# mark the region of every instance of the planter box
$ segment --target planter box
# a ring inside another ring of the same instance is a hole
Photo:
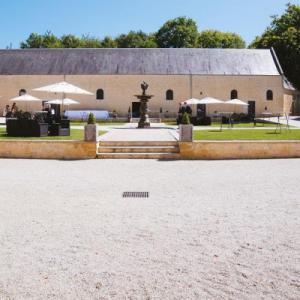
[[[179,141],[184,142],[192,142],[193,140],[193,125],[185,125],[181,124],[180,126],[179,124]]]
[[[97,141],[98,135],[98,125],[90,124],[86,124],[84,128],[84,137],[85,141]]]

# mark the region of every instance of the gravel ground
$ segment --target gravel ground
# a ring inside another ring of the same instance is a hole
[[[0,159],[0,299],[198,299],[300,299],[300,283],[299,190],[300,160],[185,161],[118,160],[61,161]],[[122,191],[150,191],[150,197],[146,199],[121,198]]]

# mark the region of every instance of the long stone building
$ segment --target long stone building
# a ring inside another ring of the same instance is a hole
[[[13,104],[8,100],[25,92],[47,100],[63,96],[35,93],[32,89],[64,80],[92,92],[94,96],[68,95],[81,103],[69,109],[82,110],[86,109],[115,111],[119,116],[126,116],[129,110],[134,114],[138,114],[139,106],[134,95],[140,93],[140,83],[145,80],[149,85],[148,93],[154,95],[149,104],[152,117],[161,114],[167,117],[175,116],[180,102],[193,97],[198,99],[209,96],[224,100],[236,98],[249,102],[249,106],[240,110],[258,115],[266,111],[274,113],[289,112],[298,113],[295,103],[296,91],[286,79],[273,49],[264,50],[242,49],[34,49],[30,50],[0,50],[0,110],[7,104]],[[211,105],[207,107],[207,114],[217,111],[229,111],[223,106],[217,106]],[[31,104],[31,109],[41,110],[41,103]],[[20,103],[18,108],[25,109],[25,104]]]

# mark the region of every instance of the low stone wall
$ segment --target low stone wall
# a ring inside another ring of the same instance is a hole
[[[96,142],[72,141],[60,141],[22,140],[0,140],[0,158],[25,158],[48,159],[92,159],[96,157]]]
[[[300,158],[300,141],[199,141],[195,142],[181,142],[179,143],[181,159],[206,159],[210,160],[217,159],[251,159],[284,158]]]
[[[179,142],[180,152],[181,159],[206,159],[210,160],[217,159],[248,159],[287,158],[300,158],[300,141],[198,141],[196,142]],[[96,142],[74,141],[68,141],[12,140],[0,141],[0,158],[25,158],[48,159],[91,159],[96,158]]]

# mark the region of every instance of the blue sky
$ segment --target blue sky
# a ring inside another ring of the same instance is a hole
[[[125,33],[131,30],[142,30],[146,32],[154,32],[167,20],[180,16],[187,16],[193,18],[198,24],[199,30],[208,29],[215,29],[223,31],[230,31],[238,33],[249,43],[269,25],[271,15],[283,13],[287,0],[171,0],[44,0],[0,0],[0,48],[5,48],[12,43],[12,48],[18,48],[21,41],[25,40],[31,32],[44,33],[48,30],[59,36],[70,33],[78,35],[87,34],[101,38],[107,35],[114,37],[121,33]],[[300,0],[290,0],[291,3],[300,4]]]

